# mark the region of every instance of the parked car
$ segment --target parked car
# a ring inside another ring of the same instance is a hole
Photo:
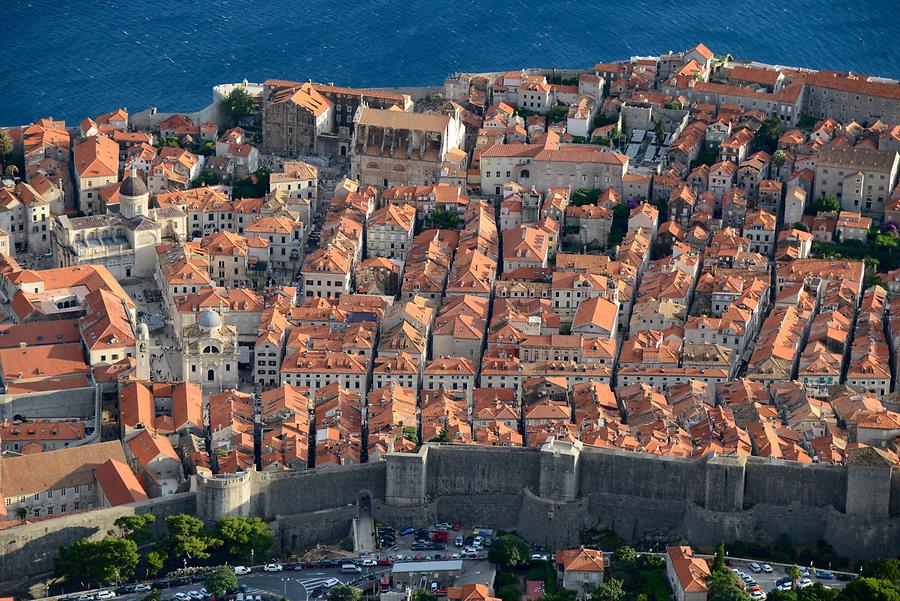
[[[93,594],[85,594],[78,597],[77,601],[93,601],[96,599],[95,598]]]
[[[798,588],[805,588],[811,586],[813,584],[810,578],[804,577],[798,583]]]
[[[332,588],[337,585],[341,583],[340,582],[337,578],[330,578],[323,583],[324,588]]]
[[[279,572],[283,570],[283,565],[276,563],[269,563],[264,566],[263,569],[266,572]]]
[[[768,574],[773,573],[773,570],[769,563],[763,563],[761,567],[763,572]]]
[[[762,572],[762,568],[759,564],[755,562],[752,562],[748,564],[749,569],[754,573],[760,573]]]
[[[188,596],[192,599],[199,601],[203,600],[203,595],[198,591],[188,591]]]
[[[387,558],[379,558],[376,563],[380,566],[389,566],[393,565],[393,561],[391,559]]]
[[[440,530],[449,530],[453,527],[450,523],[446,522],[443,522],[435,525],[436,528]]]
[[[475,536],[473,541],[473,545],[476,547],[480,547],[482,546],[484,541],[483,537],[479,536]]]
[[[403,529],[399,531],[400,536],[407,536],[414,533],[417,529],[409,527]]]
[[[464,542],[464,541],[463,537],[458,535],[455,540],[455,546],[458,547],[462,547]]]
[[[97,593],[96,595],[96,599],[101,600],[106,600],[115,598],[116,596],[114,592],[109,590],[105,590]]]
[[[338,561],[330,559],[326,559],[319,562],[318,567],[325,568],[333,568],[338,567]]]
[[[363,566],[368,567],[374,566],[378,565],[378,563],[375,559],[371,558],[364,558],[361,562]]]
[[[139,583],[141,584],[136,584],[133,588],[133,592],[149,592],[153,589],[152,588],[149,584],[143,583]]]
[[[186,593],[183,592],[179,592],[175,594],[175,599],[178,601],[190,601],[190,596]]]
[[[341,570],[340,570],[342,574],[358,574],[362,571],[360,567],[352,563],[346,563],[341,566]]]
[[[816,570],[815,574],[817,578],[822,579],[831,580],[829,579],[834,579],[834,575],[831,571],[827,570]]]
[[[244,566],[236,566],[232,569],[234,569],[234,573],[237,575],[245,575],[251,573],[251,568]]]
[[[854,580],[856,577],[855,575],[847,573],[838,573],[835,578],[839,581],[843,581],[845,582]]]

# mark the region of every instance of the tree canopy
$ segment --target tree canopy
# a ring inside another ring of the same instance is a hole
[[[233,569],[227,566],[220,566],[208,575],[204,582],[204,586],[211,595],[219,597],[233,591],[238,588],[238,581]]]
[[[762,126],[757,132],[754,138],[754,143],[757,149],[762,150],[770,154],[774,153],[777,148],[779,138],[783,133],[782,123],[780,118],[776,117],[770,117],[764,121]]]
[[[56,572],[60,576],[78,581],[83,585],[93,584],[131,578],[139,560],[137,545],[133,540],[106,537],[98,541],[91,541],[87,539],[80,539],[67,546],[60,547],[55,563]]]
[[[223,101],[223,106],[229,115],[234,119],[238,119],[250,115],[255,108],[256,102],[247,92],[244,88],[239,87],[233,89]]]
[[[413,593],[411,597],[411,601],[437,601],[437,596],[426,589],[419,589]]]
[[[166,517],[166,522],[168,530],[168,537],[165,542],[171,558],[182,558],[186,561],[209,558],[210,554],[209,549],[221,543],[221,541],[214,538],[205,531],[203,522],[198,518],[185,514],[177,514]]]
[[[488,557],[490,562],[501,566],[514,567],[525,565],[529,560],[529,545],[523,539],[516,535],[512,534],[505,534],[495,539],[489,548]]]
[[[625,597],[624,584],[622,580],[615,578],[611,578],[606,582],[602,583],[591,595],[591,601],[622,601]]]
[[[139,515],[130,515],[122,516],[115,520],[115,525],[121,529],[123,537],[132,540],[138,544],[148,541],[153,537],[149,530],[149,526],[155,522],[156,516],[150,513]]]
[[[841,599],[844,601],[900,601],[900,586],[888,580],[867,577],[863,577],[848,583],[843,592]]]
[[[222,549],[232,562],[248,561],[252,556],[252,552],[261,557],[272,547],[274,540],[273,534],[266,524],[258,517],[249,518],[237,517],[224,517],[216,525],[215,537],[222,542]]]
[[[327,597],[328,601],[360,601],[362,595],[360,590],[352,586],[340,584],[334,587],[330,590]]]
[[[0,130],[0,160],[2,160],[13,152],[13,142],[8,132],[4,130]]]
[[[827,197],[823,196],[816,200],[815,205],[817,212],[839,212],[841,208],[840,202],[834,197]]]
[[[749,595],[739,582],[736,575],[728,570],[723,572],[714,572],[707,578],[708,592],[707,601],[752,601]]]

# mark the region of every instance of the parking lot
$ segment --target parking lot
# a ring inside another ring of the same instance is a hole
[[[486,559],[488,548],[493,539],[493,529],[485,527],[464,527],[458,523],[444,523],[419,527],[407,526],[403,527],[380,525],[376,534],[379,555],[389,557],[395,561],[409,561],[463,559]]]
[[[266,572],[262,566],[253,566],[250,573],[236,576],[241,589],[240,597],[234,594],[233,598],[241,598],[245,601],[268,601],[284,597],[292,601],[303,601],[325,597],[329,589],[338,584],[352,584],[363,587],[370,583],[377,585],[380,574],[391,569],[385,566],[359,566],[360,572],[356,574],[342,573],[340,563],[328,559],[326,562],[282,564],[282,571]],[[160,593],[160,601],[201,601],[209,598],[204,592],[202,579],[198,577],[197,582],[187,582],[191,578],[187,578],[174,586],[165,588],[154,586]],[[147,596],[147,592],[125,593],[123,588],[121,593],[114,598],[128,601],[140,601]],[[78,601],[81,596],[77,595],[67,598],[72,601]]]

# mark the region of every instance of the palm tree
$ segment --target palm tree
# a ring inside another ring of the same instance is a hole
[[[789,569],[789,575],[791,579],[792,586],[792,590],[797,590],[798,585],[801,575],[801,570],[797,564],[793,564]]]

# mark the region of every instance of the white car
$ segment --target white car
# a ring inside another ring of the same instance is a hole
[[[764,563],[761,567],[763,572],[769,574],[773,572],[772,568],[768,563]]]
[[[237,575],[245,575],[251,573],[251,569],[249,567],[243,566],[235,566],[234,569],[234,573]]]
[[[452,558],[455,559],[459,559],[461,558],[461,554],[457,552],[456,552],[452,554]]]
[[[113,599],[117,595],[112,591],[107,590],[105,591],[100,591],[96,596],[97,600],[102,600]]]
[[[805,588],[811,586],[813,584],[810,578],[802,578],[798,583],[798,588]]]
[[[792,583],[789,581],[778,585],[777,589],[780,590],[785,591],[792,590]]]
[[[77,601],[94,601],[95,597],[91,594],[87,594],[79,596]]]
[[[203,595],[198,591],[189,591],[188,594],[190,598],[199,601],[203,599]]]
[[[329,589],[340,584],[339,580],[335,578],[331,578],[327,580],[323,583],[324,588],[329,588]]]
[[[764,592],[760,591],[755,591],[750,593],[750,597],[755,601],[760,601],[766,599],[766,595]]]
[[[268,563],[263,568],[265,572],[279,572],[283,570],[283,565],[276,563]]]
[[[361,562],[362,566],[368,567],[377,566],[377,562],[375,559],[369,558],[364,558]]]
[[[175,594],[175,599],[178,601],[190,601],[190,597],[187,593],[179,592]]]
[[[149,592],[153,589],[152,588],[149,584],[137,584],[134,588],[134,592]]]

